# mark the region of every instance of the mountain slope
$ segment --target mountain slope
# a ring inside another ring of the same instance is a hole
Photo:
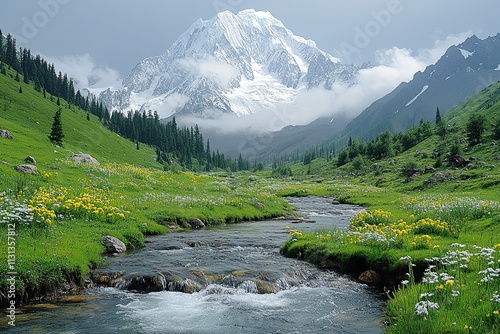
[[[65,102],[61,102],[63,132],[65,136],[62,148],[55,148],[48,138],[55,112],[59,109],[54,99],[50,100],[49,93],[46,99],[31,86],[14,80],[15,72],[8,70],[8,76],[0,75],[0,129],[7,129],[13,134],[14,140],[8,140],[0,137],[0,150],[4,164],[9,165],[21,164],[28,154],[35,157],[38,163],[46,167],[53,164],[57,161],[69,158],[72,153],[89,153],[102,163],[111,162],[137,164],[145,166],[160,166],[155,160],[155,153],[153,149],[143,146],[138,150],[133,142],[123,138],[105,128],[96,116],[90,115],[90,120],[86,121],[86,112],[74,106],[68,109]],[[11,167],[7,170],[14,172]],[[23,89],[19,94],[19,87]]]
[[[343,65],[335,58],[318,49],[314,42],[295,35],[268,12],[259,12],[252,10],[245,10],[236,14],[226,11],[207,21],[198,20],[162,55],[148,58],[139,63],[123,81],[123,89],[116,91],[107,90],[101,93],[100,98],[110,110],[148,109],[157,110],[161,117],[167,117],[173,114],[193,114],[207,118],[216,118],[222,113],[232,113],[238,116],[244,116],[267,110],[282,108],[291,105],[300,91],[318,87],[330,89],[333,83],[341,82],[347,85],[355,84],[355,78],[358,68],[352,65]]]
[[[389,94],[375,102],[366,109],[345,128],[344,139],[350,137],[366,140],[373,138],[379,133],[387,129],[393,132],[399,132],[418,124],[421,119],[428,120],[433,120],[438,106],[443,115],[462,101],[478,92],[491,84],[500,80],[500,33],[498,35],[481,40],[474,35],[459,45],[450,47],[436,64],[428,66],[425,71],[416,73],[410,82],[401,84]]]

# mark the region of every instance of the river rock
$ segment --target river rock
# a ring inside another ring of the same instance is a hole
[[[112,236],[106,235],[104,236],[103,237],[104,245],[106,249],[106,253],[110,254],[121,253],[125,252],[126,250],[126,245],[120,240]]]
[[[164,275],[158,274],[156,275],[141,275],[133,277],[130,281],[127,288],[128,290],[141,292],[145,293],[162,291],[166,289],[167,285]]]
[[[36,171],[37,167],[33,165],[29,164],[22,164],[14,167],[14,168],[16,171],[28,174],[36,174]]]
[[[195,247],[205,246],[206,244],[202,242],[198,241],[190,241],[186,242],[187,246],[188,244],[189,246],[194,248]]]
[[[174,291],[188,293],[193,293],[198,292],[203,288],[201,284],[191,279],[187,278],[187,279],[168,282],[167,289],[170,291]]]
[[[189,218],[187,221],[188,224],[194,229],[202,228],[206,226],[205,225],[203,221],[201,219],[197,218]]]
[[[262,280],[256,280],[256,282],[255,282],[257,290],[259,294],[268,294],[275,293],[279,291],[278,287],[274,284],[270,282]]]
[[[7,130],[4,129],[0,130],[0,137],[6,138],[9,139],[13,139],[13,135]]]
[[[36,159],[32,156],[28,156],[24,159],[24,163],[25,162],[29,164],[36,164]]]
[[[72,158],[74,162],[79,163],[87,164],[92,165],[100,166],[100,165],[99,161],[98,161],[90,155],[88,154],[81,153],[79,154],[74,154],[70,157]]]
[[[372,270],[367,270],[361,274],[358,278],[358,281],[361,283],[372,285],[376,284],[379,282],[380,278],[380,276],[376,271]]]

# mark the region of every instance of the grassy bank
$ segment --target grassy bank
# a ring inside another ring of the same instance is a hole
[[[350,228],[345,231],[325,230],[308,233],[298,230],[290,230],[290,239],[282,246],[282,252],[287,256],[299,258],[352,275],[355,279],[366,270],[375,270],[373,284],[388,290],[387,319],[387,333],[500,333],[500,179],[498,137],[500,113],[500,102],[497,98],[500,86],[496,84],[455,108],[446,118],[446,136],[433,135],[406,151],[388,158],[375,161],[359,157],[339,168],[323,159],[317,159],[307,166],[300,164],[291,167],[295,179],[313,180],[320,186],[318,193],[325,194],[325,185],[333,179],[345,182],[345,187],[336,191],[331,187],[326,187],[328,193],[336,196],[340,202],[364,205],[367,210],[351,218]],[[472,142],[466,129],[469,118],[479,114],[485,118],[481,142]],[[458,155],[463,158],[463,164],[452,164],[451,158]]]

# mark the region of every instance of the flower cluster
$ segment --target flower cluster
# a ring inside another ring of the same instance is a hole
[[[285,226],[285,229],[289,232],[292,237],[292,241],[296,241],[301,238],[305,235],[302,231],[298,231],[297,229],[291,229],[290,226]]]
[[[21,200],[15,199],[2,192],[0,195],[0,224],[4,224],[13,223],[18,224],[28,225],[32,224],[33,220],[32,210],[29,208],[27,203]]]
[[[426,320],[431,314],[431,310],[440,310],[453,312],[454,309],[459,309],[464,306],[470,307],[471,303],[483,307],[488,310],[483,321],[493,323],[500,324],[500,296],[498,288],[500,284],[500,252],[494,247],[483,247],[475,246],[469,247],[463,244],[453,243],[450,250],[440,257],[435,257],[428,259],[429,265],[425,271],[421,282],[417,288],[419,299],[414,305],[414,312]],[[411,288],[405,280],[402,284],[404,289]],[[408,262],[409,257],[399,259]],[[472,324],[466,323],[467,328]]]
[[[28,207],[34,220],[40,223],[52,224],[57,217],[63,218],[65,216],[93,218],[96,217],[103,217],[109,220],[115,218],[124,218],[127,211],[124,211],[117,207],[111,205],[103,190],[101,189],[87,187],[83,189],[83,192],[73,196],[68,188],[53,186],[48,188],[42,187],[36,190],[29,200]]]
[[[401,204],[403,209],[413,212],[416,216],[423,217],[425,216],[450,222],[454,224],[459,224],[471,219],[476,219],[487,216],[500,214],[500,201],[481,200],[471,197],[463,197],[457,198],[446,195],[425,195],[401,200]]]
[[[373,211],[368,210],[366,211],[362,211],[358,213],[351,218],[351,228],[359,227],[363,227],[367,225],[387,225],[390,221],[391,213],[380,209],[377,209]]]

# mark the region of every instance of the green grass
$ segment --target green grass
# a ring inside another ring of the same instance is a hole
[[[390,293],[387,307],[388,333],[497,333],[500,329],[500,302],[497,297],[500,287],[500,177],[498,141],[493,139],[493,130],[500,117],[500,84],[495,84],[450,112],[446,119],[450,131],[445,139],[433,136],[411,149],[397,156],[381,161],[367,161],[362,170],[355,169],[351,162],[339,169],[322,159],[317,159],[309,166],[293,165],[294,182],[301,182],[301,187],[308,188],[303,180],[314,180],[320,187],[325,187],[342,202],[364,205],[372,212],[379,210],[391,212],[389,219],[364,216],[354,217],[349,231],[320,231],[309,233],[291,230],[291,238],[282,246],[282,252],[288,256],[301,258],[327,268],[334,268],[355,276],[368,269],[374,269],[383,275],[379,285],[395,289]],[[467,261],[462,268],[452,264],[438,266],[433,270],[453,278],[432,283],[420,282],[431,259],[444,259],[451,254],[467,254]],[[482,142],[470,147],[464,127],[472,112],[483,112],[488,120]],[[456,168],[446,162],[450,149],[455,143],[459,144],[465,158],[471,161],[466,167]],[[402,172],[408,163],[413,163],[421,172],[408,182]],[[396,231],[399,221],[418,225],[402,235]],[[450,179],[437,182],[430,176],[438,172],[448,174]],[[433,152],[441,152],[442,164],[438,167]],[[481,255],[481,248],[490,250],[490,260]],[[330,183],[344,183],[344,188],[326,187]],[[409,267],[403,260],[409,256],[416,267]],[[494,273],[485,281],[484,269]],[[427,305],[427,314],[419,313],[422,305]],[[433,309],[434,305],[425,303],[437,303],[440,309]],[[434,295],[421,297],[424,292]],[[437,165],[435,170],[425,167]]]
[[[54,114],[59,107],[48,95],[46,99],[30,86],[0,74],[0,129],[8,129],[15,139],[0,138],[0,230],[0,253],[8,254],[8,224],[15,224],[15,241],[18,303],[52,292],[68,281],[80,283],[91,268],[101,264],[103,251],[102,236],[106,234],[114,236],[125,242],[128,248],[142,247],[145,235],[165,233],[169,225],[188,227],[187,220],[192,217],[202,218],[208,226],[278,216],[291,211],[287,203],[270,191],[261,190],[244,174],[234,177],[227,174],[200,175],[190,172],[167,172],[156,162],[154,149],[142,144],[138,151],[135,144],[107,130],[94,115],[87,121],[85,112],[62,101],[63,147],[55,147],[48,138]],[[21,163],[29,155],[36,158],[37,175],[19,174],[13,167]],[[81,152],[90,154],[102,164],[95,166],[73,163],[70,158],[72,154]],[[2,275],[12,270],[4,260],[0,265]],[[6,292],[7,282],[3,279],[0,283],[0,292]],[[21,84],[23,93],[18,93]]]

